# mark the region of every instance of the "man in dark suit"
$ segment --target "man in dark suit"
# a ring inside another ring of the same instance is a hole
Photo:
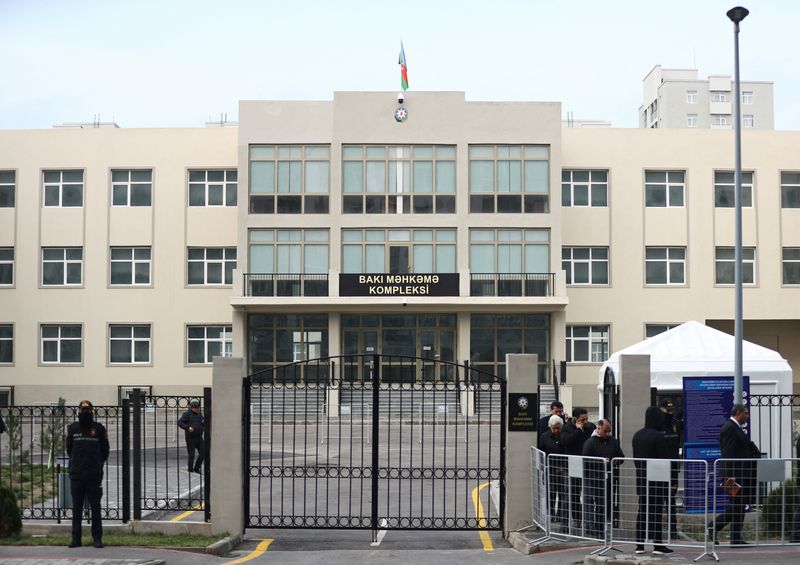
[[[542,449],[541,444],[541,439],[545,433],[550,432],[550,420],[551,416],[557,416],[564,420],[565,420],[563,412],[563,404],[557,400],[550,403],[550,412],[546,415],[540,418],[537,426],[539,449]]]
[[[716,534],[727,525],[731,523],[730,536],[732,545],[746,545],[742,535],[745,507],[753,502],[753,497],[756,490],[756,467],[753,459],[761,455],[754,443],[748,440],[743,428],[749,417],[748,409],[739,403],[732,407],[731,417],[720,429],[721,463],[719,467],[722,475],[716,477],[718,483],[729,481],[739,485],[740,489],[738,493],[729,497],[730,501],[725,511],[717,516],[713,523],[708,524],[709,535],[716,543]],[[740,459],[746,461],[726,461]]]

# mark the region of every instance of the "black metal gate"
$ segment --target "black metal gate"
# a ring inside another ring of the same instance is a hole
[[[462,365],[423,358],[385,355],[351,355],[305,361],[279,366],[251,375],[244,383],[245,524],[251,528],[445,529],[462,530],[501,529],[504,510],[504,461],[506,382],[499,377]]]

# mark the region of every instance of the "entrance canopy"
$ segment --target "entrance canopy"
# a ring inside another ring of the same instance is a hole
[[[602,391],[604,382],[619,384],[624,376],[620,374],[620,355],[650,355],[651,366],[651,387],[657,388],[659,392],[682,392],[682,377],[687,376],[730,376],[734,375],[735,337],[695,321],[688,321],[682,325],[613,353],[600,369],[598,390]],[[787,361],[776,352],[750,342],[743,341],[743,375],[750,377],[751,394],[792,394],[792,370]]]

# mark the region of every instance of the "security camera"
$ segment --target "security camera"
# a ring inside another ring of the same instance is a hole
[[[397,98],[398,103],[402,104],[404,101],[404,96],[403,92],[399,92],[401,93],[398,93]]]

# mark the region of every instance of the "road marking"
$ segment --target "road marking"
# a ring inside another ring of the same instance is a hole
[[[186,511],[179,515],[171,519],[170,522],[176,522],[180,521],[185,518],[197,511],[203,509],[203,503],[195,507],[191,510]]]
[[[371,542],[370,546],[376,547],[380,545],[387,532],[386,529],[381,529],[378,533],[376,537],[376,542]],[[385,518],[381,519],[380,527],[385,528],[388,526],[388,522]]]
[[[228,565],[233,565],[246,562],[254,559],[260,556],[267,551],[268,548],[273,541],[273,539],[262,539],[258,541],[260,542],[253,551],[246,555],[237,559],[231,561],[225,562]]]
[[[491,484],[491,482],[487,482],[476,487],[472,490],[472,499],[477,519],[478,528],[486,528],[487,526],[487,521],[484,514],[483,506],[480,499],[480,491]],[[485,529],[481,529],[479,533],[482,544],[485,551],[495,551],[490,537],[488,533]]]

